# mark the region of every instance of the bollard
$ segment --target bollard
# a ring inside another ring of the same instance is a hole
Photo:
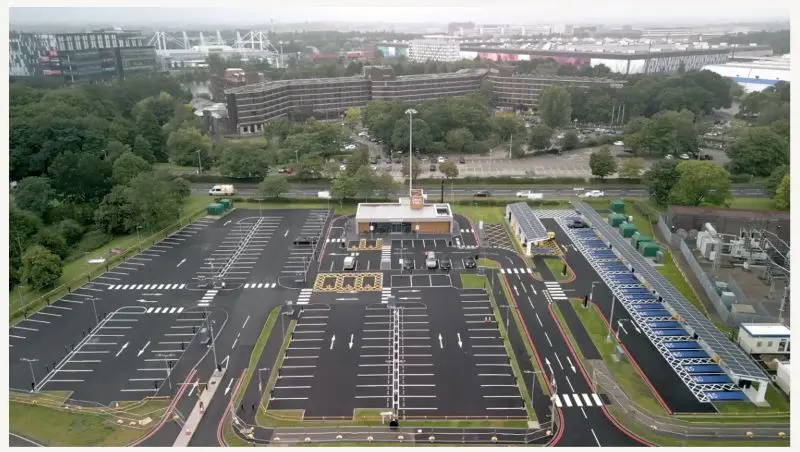
[[[185,343],[183,342],[181,342],[181,350],[183,351],[185,348]]]

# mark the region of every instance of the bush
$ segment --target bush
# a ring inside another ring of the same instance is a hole
[[[754,176],[750,174],[731,174],[730,178],[732,183],[750,183]]]
[[[73,261],[80,257],[85,253],[93,251],[109,243],[114,237],[100,230],[95,229],[87,232],[74,248],[73,253],[68,257],[66,261]]]

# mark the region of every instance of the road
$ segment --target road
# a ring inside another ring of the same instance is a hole
[[[535,187],[502,185],[498,186],[490,185],[449,186],[445,185],[445,200],[453,196],[459,197],[470,196],[478,190],[486,190],[494,197],[514,197],[518,191],[530,189],[543,194],[545,198],[552,197],[566,197],[575,196],[577,192],[572,187],[558,188],[546,188],[536,189]],[[292,185],[290,189],[285,196],[300,198],[317,198],[319,191],[330,190],[330,185],[310,184],[308,185]],[[647,189],[643,187],[630,187],[609,185],[604,191],[607,196],[622,197],[648,197]],[[731,190],[734,197],[758,198],[767,196],[764,189],[756,187],[733,187]],[[257,184],[235,184],[237,196],[252,197],[257,195]],[[192,195],[207,195],[209,189],[215,184],[207,183],[195,183],[191,185]],[[428,192],[432,197],[440,192],[440,187],[429,187]],[[406,195],[406,188],[396,190],[394,194],[398,196]]]

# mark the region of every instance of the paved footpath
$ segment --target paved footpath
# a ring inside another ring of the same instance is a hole
[[[221,385],[220,384],[225,374],[227,368],[222,368],[222,371],[216,369],[209,380],[207,389],[202,392],[194,408],[186,420],[181,434],[174,440],[173,447],[184,447],[188,446],[205,412],[205,408],[207,407]]]

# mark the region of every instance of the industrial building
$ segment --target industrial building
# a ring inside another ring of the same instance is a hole
[[[790,238],[790,216],[788,212],[768,211],[760,211],[681,206],[670,206],[667,211],[666,216],[667,225],[674,231],[682,229],[686,231],[695,230],[703,230],[705,224],[709,223],[713,225],[717,233],[724,234],[738,235],[744,229],[758,228],[767,231],[788,242]]]
[[[137,32],[114,29],[80,33],[68,33],[50,34],[15,32],[10,33],[9,69],[11,78],[38,76],[63,78],[64,82],[71,84],[124,78],[131,75],[161,70],[153,47],[146,45],[145,38]]]
[[[780,57],[770,58],[754,59],[747,61],[732,61],[724,64],[708,65],[703,67],[704,70],[708,70],[730,79],[740,85],[746,93],[760,91],[774,85],[780,81],[791,82],[790,55],[784,55]]]
[[[433,234],[449,234],[455,232],[455,223],[450,205],[445,203],[426,204],[422,190],[412,189],[408,198],[401,198],[398,203],[359,203],[355,218],[356,233],[402,233]]]
[[[425,52],[433,61],[453,61],[452,51],[453,41],[459,46],[459,59],[478,59],[501,62],[529,61],[539,59],[553,59],[562,64],[571,64],[577,66],[590,65],[594,67],[602,64],[610,68],[612,72],[624,74],[656,74],[677,73],[680,68],[688,71],[700,70],[705,66],[725,63],[732,58],[759,58],[773,55],[769,46],[709,45],[704,42],[686,44],[643,42],[632,40],[621,40],[617,42],[596,41],[592,39],[582,42],[575,40],[556,40],[533,43],[489,42],[470,42],[447,40],[435,40],[428,42]],[[404,56],[411,53],[411,42],[385,42],[377,44],[378,50],[384,57]],[[446,55],[446,59],[437,59],[436,55]],[[442,49],[431,48],[439,42]]]
[[[741,324],[739,330],[737,339],[738,343],[746,353],[759,357],[763,355],[784,355],[788,357],[790,354],[790,332],[789,328],[782,324],[751,324]]]

